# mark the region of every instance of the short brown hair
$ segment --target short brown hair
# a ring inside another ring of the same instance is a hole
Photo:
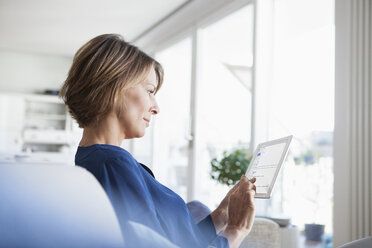
[[[128,43],[119,34],[104,34],[94,38],[81,47],[76,53],[67,78],[60,90],[60,96],[68,107],[72,116],[78,123],[80,127],[85,127],[96,124],[108,114],[112,110],[118,93],[135,85],[145,79],[150,68],[154,68],[157,78],[157,84],[156,93],[160,88],[163,81],[163,70],[161,65],[155,60],[136,47]]]

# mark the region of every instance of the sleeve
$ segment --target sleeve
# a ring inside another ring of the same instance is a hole
[[[209,214],[207,217],[206,217],[197,224],[200,230],[205,238],[209,243],[209,247],[229,247],[228,240],[224,237],[220,236],[216,234],[216,230],[211,217]]]
[[[160,235],[171,241],[172,243],[181,247],[196,247],[200,248],[215,247],[229,247],[227,240],[223,237],[217,235],[211,218],[210,216],[206,218],[197,227],[190,215],[190,226],[186,222],[184,227],[190,228],[189,232],[181,235],[171,235],[171,230],[167,229],[163,222],[169,219],[159,217],[159,213],[156,209],[153,200],[155,196],[150,193],[141,175],[142,168],[132,159],[125,157],[117,157],[119,158],[107,159],[105,166],[105,185],[104,187],[112,202],[120,224],[124,234],[128,226],[127,222],[132,222],[139,223],[155,231]],[[183,230],[180,226],[178,231]],[[178,217],[182,220],[182,215]],[[176,204],[171,206],[178,206]]]
[[[209,215],[206,217],[197,224],[204,237],[209,241],[214,240],[218,235],[216,234],[216,230],[213,223],[212,219],[210,215]]]
[[[208,248],[210,247],[221,248],[229,248],[229,245],[228,241],[225,237],[221,236],[217,236],[208,246]]]

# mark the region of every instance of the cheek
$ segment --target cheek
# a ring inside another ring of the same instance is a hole
[[[133,109],[136,109],[136,112],[144,113],[147,112],[148,109],[150,105],[149,99],[148,99],[147,95],[139,95],[135,97],[132,102],[133,105],[132,106]]]
[[[126,115],[128,117],[133,120],[136,119],[142,119],[143,115],[148,111],[150,104],[148,97],[141,95],[136,95],[131,97],[128,101],[124,101],[122,105],[122,112],[121,110],[122,115]]]

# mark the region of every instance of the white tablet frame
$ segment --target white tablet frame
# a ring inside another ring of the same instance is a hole
[[[258,193],[255,196],[255,198],[269,199],[274,186],[281,167],[287,155],[289,148],[293,135],[286,137],[266,142],[262,143],[259,144],[256,149],[253,156],[251,161],[245,174],[247,176],[252,168],[252,166],[251,166],[257,157],[258,154],[260,150],[264,147],[282,143],[286,143],[286,145],[283,151],[277,167],[273,178],[271,182],[268,190],[266,194]]]

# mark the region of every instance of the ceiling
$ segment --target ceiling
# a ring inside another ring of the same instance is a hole
[[[65,0],[61,1],[53,0],[0,0],[0,49],[47,54],[70,56],[83,44],[90,39],[100,34],[107,33],[117,33],[122,34],[127,41],[131,41],[160,21],[190,0],[87,0]]]

